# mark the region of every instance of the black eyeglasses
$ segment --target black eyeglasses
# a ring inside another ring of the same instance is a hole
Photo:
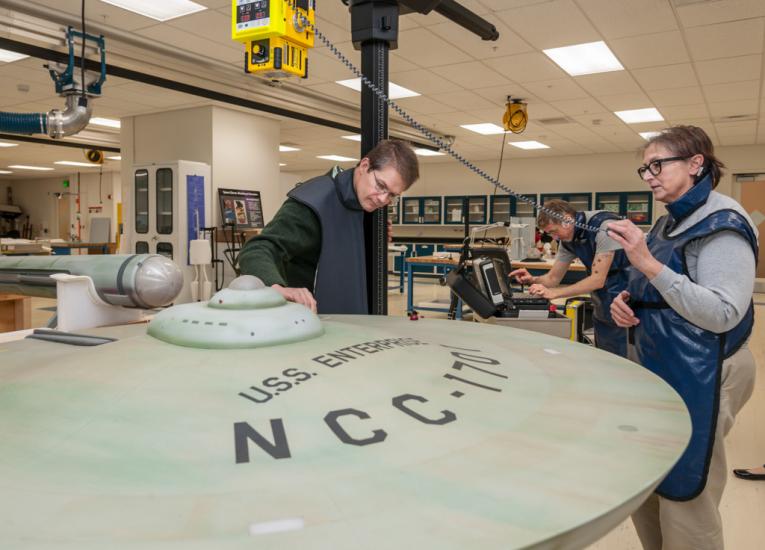
[[[373,176],[375,184],[375,190],[376,194],[388,196],[391,204],[394,205],[398,202],[399,196],[389,190],[386,184],[378,179],[375,170],[370,170]]]
[[[644,179],[644,176],[647,170],[654,176],[658,176],[661,172],[664,163],[682,160],[686,160],[691,157],[683,156],[674,156],[665,158],[655,159],[648,163],[641,166],[636,170],[641,179]]]

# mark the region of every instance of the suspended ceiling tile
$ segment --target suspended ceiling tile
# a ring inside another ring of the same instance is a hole
[[[360,96],[359,92],[332,82],[333,83],[311,84],[307,85],[306,87],[312,90],[325,95],[329,98],[345,101],[352,105],[360,105]]]
[[[636,94],[618,94],[598,97],[598,99],[609,111],[618,111],[636,109],[649,108],[654,106],[648,97],[642,93],[638,93]]]
[[[495,107],[491,102],[471,91],[456,91],[443,94],[433,94],[431,97],[435,100],[443,103],[457,109],[464,109],[468,107],[472,109],[487,109]]]
[[[751,19],[747,20],[686,29],[686,36],[689,46],[691,55],[694,60],[704,60],[763,53],[763,35],[765,28],[765,19]]]
[[[647,91],[686,87],[693,86],[698,84],[693,68],[691,64],[685,63],[686,64],[667,65],[667,66],[638,69],[633,70],[632,73],[642,87]]]
[[[692,105],[665,106],[660,109],[667,121],[672,122],[679,119],[696,118],[704,118],[709,116],[709,113],[706,104],[696,104]]]
[[[230,46],[211,41],[174,27],[164,24],[159,24],[135,32],[140,35],[177,48],[184,51],[223,61],[234,61],[239,62],[242,58],[242,51],[240,45],[232,41]]]
[[[721,117],[740,116],[745,116],[756,115],[758,111],[758,100],[740,100],[738,101],[724,102],[720,103],[712,102],[708,103],[711,116],[717,120]]]
[[[162,27],[169,26],[191,33],[198,37],[215,42],[234,45],[239,48],[242,47],[240,43],[232,40],[231,35],[231,15],[225,15],[213,10],[204,10],[183,17],[172,19],[161,25]]]
[[[461,86],[436,74],[430,70],[420,69],[410,71],[390,72],[390,80],[409,89],[425,95],[430,94],[461,90]]]
[[[399,32],[399,44],[406,50],[406,60],[425,68],[471,61],[471,56],[453,47],[447,42],[425,28],[417,28]]]
[[[133,31],[160,23],[156,20],[103,2],[91,2],[86,2],[86,20],[93,20],[121,30]],[[35,4],[47,6],[56,11],[61,11],[79,17],[81,13],[81,0],[35,0]],[[108,36],[105,44],[109,47],[109,40]]]
[[[704,103],[705,99],[699,86],[690,87],[658,90],[649,91],[648,94],[656,107],[661,108],[667,106],[673,106]]]
[[[305,82],[309,84],[316,84],[324,82],[333,82],[353,78],[353,73],[333,55],[325,50],[323,51],[315,51],[309,52],[309,74],[308,78]]]
[[[718,0],[710,2],[691,3],[677,8],[678,16],[684,27],[692,27],[765,16],[765,3],[760,0]]]
[[[744,135],[726,136],[719,136],[719,145],[724,146],[733,146],[750,145],[755,143],[756,135],[755,131]]]
[[[552,106],[560,111],[565,115],[569,116],[588,115],[588,116],[597,113],[603,113],[607,112],[603,105],[591,97],[584,98],[551,102]]]
[[[408,112],[413,112],[428,115],[442,113],[453,112],[455,108],[425,96],[419,96],[415,97],[403,98],[396,100],[396,103],[403,109]]]
[[[481,88],[506,84],[510,85],[510,80],[480,62],[472,61],[471,62],[461,63],[432,68],[431,71],[438,75],[451,81],[467,89]]]
[[[689,62],[690,58],[679,30],[666,32],[646,34],[619,39],[611,40],[607,43],[625,68],[630,69],[685,63]]]
[[[610,126],[617,126],[622,127],[625,123],[611,112],[601,112],[589,114],[577,115],[571,117],[586,127],[597,128],[606,128]]]
[[[340,23],[346,19],[351,20],[346,7],[345,17],[336,19],[332,17],[332,13],[328,14],[323,10],[317,10],[316,23],[317,28],[328,40],[334,44],[345,42],[351,40],[351,34],[347,28]],[[316,36],[314,42],[314,48],[326,49],[324,42]],[[331,2],[323,2],[322,5],[334,4]],[[340,2],[334,3],[341,6]]]
[[[558,79],[566,77],[566,73],[562,70],[543,53],[535,52],[491,59],[486,60],[486,64],[496,71],[510,79],[521,84],[538,81]]]
[[[611,39],[644,34],[647,28],[654,32],[676,30],[678,26],[671,5],[665,0],[579,0],[578,5],[601,33],[607,38]]]
[[[543,100],[548,102],[571,99],[587,98],[588,94],[571,78],[553,80],[528,83],[524,85],[531,92]]]
[[[699,79],[702,84],[714,84],[739,81],[752,80],[760,78],[762,65],[762,55],[753,55],[696,62],[696,68]]]
[[[541,101],[524,88],[517,84],[512,83],[507,85],[473,89],[473,92],[488,100],[497,106],[504,107],[507,101],[508,96],[517,99],[521,99],[530,104],[534,102]]]
[[[539,49],[551,48],[596,41],[603,38],[590,23],[587,18],[572,0],[555,0],[548,2],[535,4],[497,12],[498,16],[512,29],[533,46]]]
[[[630,74],[626,71],[616,71],[612,72],[580,76],[574,78],[577,83],[588,92],[595,96],[621,94],[632,94],[641,92],[640,88]]]
[[[406,71],[411,71],[419,69],[417,65],[409,61],[405,55],[401,54],[397,51],[391,52],[389,59],[389,71],[401,72]],[[356,64],[357,70],[361,68],[360,62]],[[349,70],[349,75],[351,74]]]
[[[715,127],[719,138],[734,136],[749,136],[753,141],[757,128],[758,124],[756,120],[751,120],[749,121],[730,122],[722,123],[715,123]]]
[[[760,90],[760,80],[752,80],[752,81],[717,84],[702,87],[705,94],[709,102],[719,102],[752,99],[758,98]]]
[[[452,22],[445,23],[428,27],[428,29],[459,49],[469,54],[475,59],[484,60],[495,57],[506,56],[530,51],[534,49],[494,15],[488,14],[485,18],[495,26],[500,36],[497,41],[489,41],[483,40],[475,34]]]

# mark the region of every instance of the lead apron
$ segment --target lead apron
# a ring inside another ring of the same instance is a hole
[[[717,334],[699,327],[684,319],[666,304],[659,293],[638,270],[630,270],[630,305],[641,322],[632,329],[639,363],[664,379],[680,394],[689,410],[692,421],[692,433],[690,443],[679,460],[657,489],[658,494],[671,500],[682,501],[693,499],[701,493],[705,487],[713,446],[719,405],[722,362],[735,353],[750,335],[753,323],[753,306],[751,302],[746,314],[736,327],[722,334]],[[648,248],[656,259],[674,271],[690,277],[685,262],[684,248],[689,242],[726,230],[735,231],[748,240],[757,259],[757,242],[751,227],[741,214],[733,210],[719,210],[675,237],[668,237],[670,216],[661,217],[647,238]]]
[[[593,320],[596,333],[596,344],[598,348],[614,353],[623,357],[627,357],[627,337],[625,329],[616,326],[611,317],[610,306],[613,300],[627,285],[627,278],[626,267],[630,264],[622,250],[616,250],[603,288],[590,292],[593,305]],[[562,247],[579,258],[585,267],[588,277],[592,272],[592,267],[596,251],[596,235],[577,226],[573,241],[561,243]],[[584,213],[579,212],[575,215],[577,223],[598,227],[606,221],[621,219],[610,212],[599,212],[595,214],[587,222]]]
[[[368,314],[363,218],[363,212],[353,188],[353,169],[338,173],[334,179],[328,175],[313,178],[289,192],[288,196],[311,208],[320,221],[322,232],[322,245],[315,278],[314,289],[318,312],[322,314]]]

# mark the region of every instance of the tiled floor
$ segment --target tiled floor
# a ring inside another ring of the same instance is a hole
[[[756,311],[755,327],[749,344],[754,354],[758,369],[758,378],[754,394],[739,416],[733,429],[726,442],[730,469],[737,467],[753,467],[765,463],[765,431],[763,424],[765,417],[765,294],[755,294]],[[721,506],[725,532],[727,550],[759,550],[765,547],[765,481],[755,482],[740,480],[730,475]],[[640,544],[631,523],[629,519],[592,546],[588,550],[641,550]],[[415,302],[430,301],[439,298],[446,299],[450,296],[448,289],[439,285],[433,280],[415,283]],[[44,326],[53,313],[47,309],[55,305],[55,301],[35,298],[32,305],[33,326]],[[406,309],[406,295],[395,291],[389,291],[389,315],[403,315]],[[445,313],[423,312],[426,317],[446,317]]]

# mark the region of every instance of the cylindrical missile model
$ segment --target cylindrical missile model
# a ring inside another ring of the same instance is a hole
[[[140,254],[134,255],[72,256],[32,256],[0,257],[0,292],[52,298],[56,298],[56,281],[49,276],[58,273],[89,276],[102,300],[112,305],[148,309],[170,304],[180,293],[183,283],[183,271],[171,260],[161,255]]]

